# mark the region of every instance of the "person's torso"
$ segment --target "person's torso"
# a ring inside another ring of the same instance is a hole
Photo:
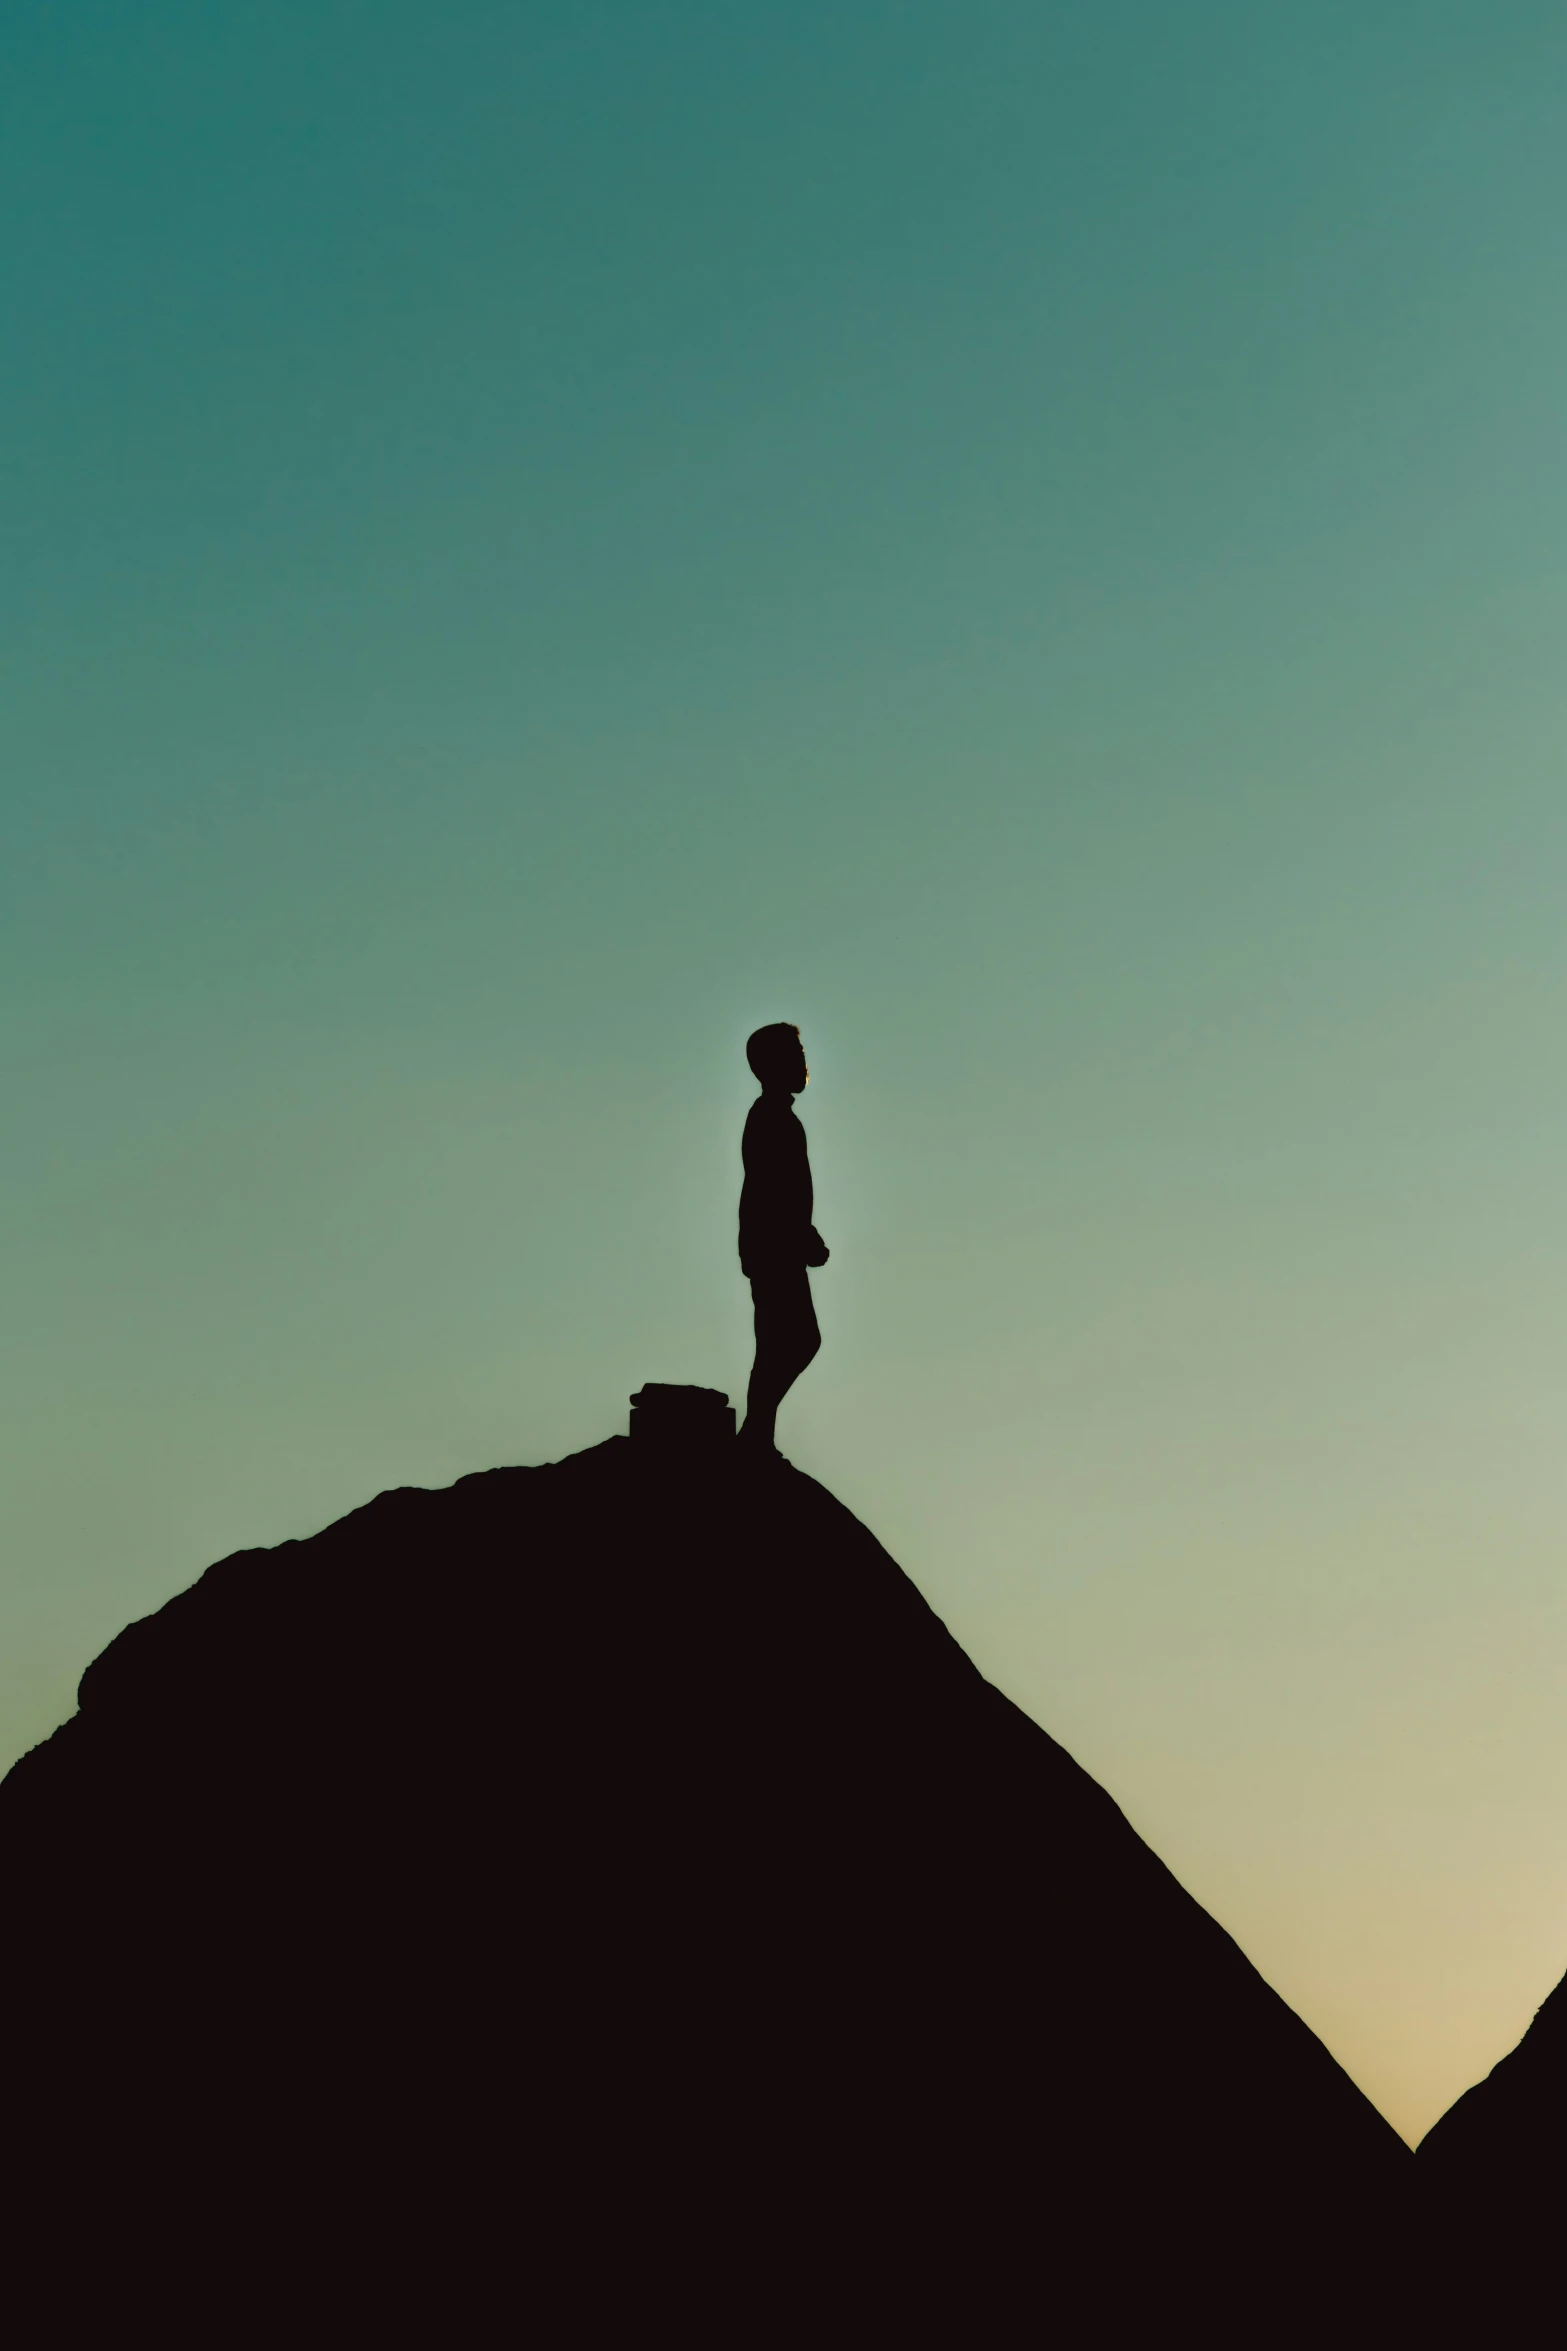
[[[804,1263],[814,1201],[805,1134],[791,1106],[763,1095],[754,1103],[746,1121],[742,1145],[744,1172],[740,1203],[739,1238],[741,1263],[748,1271],[753,1263]]]

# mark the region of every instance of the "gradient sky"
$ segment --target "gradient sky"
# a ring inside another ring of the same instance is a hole
[[[857,0],[533,6],[460,0],[11,0],[0,35],[0,794],[3,1341],[0,1762],[57,1723],[90,1656],[223,1552],[308,1532],[377,1491],[596,1442],[647,1377],[744,1387],[749,1323],[732,1246],[748,1028],[794,1018],[810,1050],[825,1352],[781,1424],[787,1449],[869,1521],[989,1673],[1071,1749],[1411,2137],[1512,2044],[1567,1962],[1567,789],[1567,18],[1548,0]]]

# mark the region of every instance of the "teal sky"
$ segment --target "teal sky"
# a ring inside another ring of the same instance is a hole
[[[56,1724],[90,1655],[224,1551],[308,1532],[377,1490],[596,1442],[647,1377],[744,1387],[749,1324],[732,1246],[748,1028],[794,1018],[810,1049],[825,1352],[781,1424],[787,1449],[871,1522],[986,1670],[1069,1746],[1409,2135],[1507,2049],[1567,1962],[1567,924],[1567,20],[1544,0],[1115,0],[523,6],[401,0],[13,0],[0,35],[0,1076],[9,1113],[0,1161],[0,1762]]]

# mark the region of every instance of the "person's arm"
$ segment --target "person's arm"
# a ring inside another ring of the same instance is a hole
[[[820,1267],[828,1261],[829,1251],[813,1223],[814,1193],[804,1130],[795,1122],[799,1140],[799,1170],[801,1182],[801,1204],[804,1227],[804,1263],[809,1268]]]

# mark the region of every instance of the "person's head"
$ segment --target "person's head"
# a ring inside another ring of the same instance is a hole
[[[792,1024],[780,1022],[767,1025],[752,1033],[746,1043],[746,1058],[763,1091],[782,1091],[794,1096],[805,1088],[809,1075],[798,1028]]]

